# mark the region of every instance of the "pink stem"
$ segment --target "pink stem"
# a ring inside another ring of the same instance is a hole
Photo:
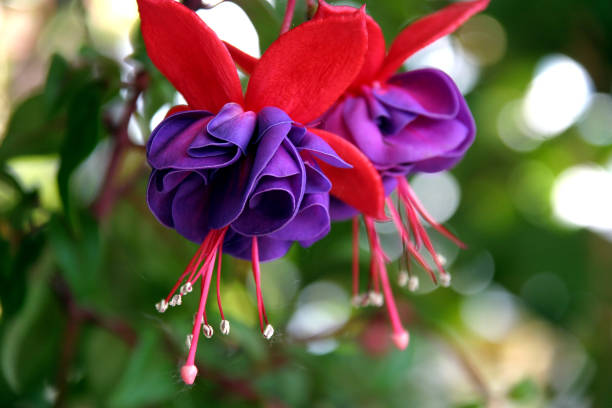
[[[284,17],[281,27],[280,33],[281,35],[287,32],[290,28],[292,21],[294,13],[295,7],[295,0],[288,0],[287,3],[286,11]]]

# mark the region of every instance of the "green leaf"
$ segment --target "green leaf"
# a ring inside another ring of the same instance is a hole
[[[177,384],[170,379],[177,368],[159,351],[163,348],[158,338],[154,332],[149,331],[143,334],[138,345],[132,354],[127,367],[119,383],[109,400],[109,406],[118,407],[130,407],[152,405],[165,400],[177,393]]]
[[[242,8],[249,17],[256,29],[259,37],[260,48],[262,52],[268,48],[272,42],[274,42],[279,35],[282,18],[279,18],[273,7],[265,0],[231,0]]]
[[[508,393],[508,397],[512,400],[518,403],[527,403],[532,401],[539,396],[540,392],[539,386],[530,378],[525,378],[513,386]]]
[[[47,97],[42,93],[37,93],[20,103],[11,116],[4,138],[0,147],[0,163],[4,162],[8,159],[13,157],[27,155],[40,155],[56,153],[60,148],[63,138],[63,133],[64,121],[61,117],[57,117],[50,119],[47,115]]]
[[[89,215],[85,213],[79,217],[79,230],[72,229],[58,217],[53,218],[49,224],[49,238],[56,262],[60,269],[62,274],[69,284],[77,300],[86,303],[98,286],[98,276],[101,260],[101,244],[97,222]]]
[[[74,219],[70,202],[69,181],[73,172],[88,156],[96,146],[100,138],[100,131],[102,96],[102,88],[100,82],[94,81],[83,86],[71,101],[68,112],[66,135],[60,153],[61,162],[58,174],[58,186],[61,199],[64,206],[64,211],[70,220]]]
[[[8,242],[4,241],[0,241],[0,255],[2,259],[0,274],[0,298],[2,302],[2,314],[6,317],[10,317],[16,313],[21,307],[26,297],[26,284],[27,272],[39,258],[45,243],[44,234],[40,233],[24,237],[21,241],[15,257],[11,257],[10,248]]]
[[[66,88],[70,85],[71,70],[68,62],[59,54],[55,54],[51,57],[51,61],[44,90],[44,94],[47,111],[50,114],[56,113],[60,108],[64,106],[67,101],[67,97]]]
[[[50,357],[47,348],[54,345],[50,340],[50,335],[53,331],[51,325],[53,321],[49,319],[48,311],[46,307],[49,299],[49,276],[52,270],[50,266],[50,253],[46,251],[37,264],[35,270],[28,281],[29,285],[24,305],[19,314],[7,323],[3,328],[0,357],[2,372],[7,382],[14,391],[20,390],[22,385],[30,378],[44,373],[43,367],[38,367],[38,375],[32,370],[32,366]],[[50,331],[42,335],[32,335],[33,331],[41,317],[45,322],[43,329]],[[24,276],[26,271],[20,271]],[[44,337],[44,342],[39,341]]]

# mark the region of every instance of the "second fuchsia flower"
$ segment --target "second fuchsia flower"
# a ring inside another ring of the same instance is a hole
[[[363,67],[345,95],[322,117],[320,127],[340,135],[358,147],[369,159],[378,171],[382,179],[386,196],[396,189],[399,201],[397,208],[389,197],[385,199],[388,212],[400,235],[404,248],[404,266],[409,270],[411,256],[429,273],[433,281],[448,287],[451,279],[419,218],[424,218],[430,225],[461,247],[462,243],[429,215],[406,180],[406,176],[419,172],[433,173],[448,169],[460,161],[474,140],[476,130],[473,118],[463,97],[450,77],[440,70],[425,69],[393,75],[408,57],[432,42],[450,33],[470,17],[488,6],[488,0],[479,0],[455,3],[408,26],[395,39],[387,54],[381,29],[371,17],[367,18],[368,38],[368,50]],[[388,259],[381,246],[372,218],[363,213],[371,254],[369,294],[359,295],[358,243],[358,209],[339,198],[331,198],[330,211],[333,219],[345,219],[353,216],[353,280],[354,303],[358,305],[372,303],[380,305],[383,300],[378,286],[382,287],[393,330],[393,340],[398,348],[403,349],[408,345],[408,335],[402,326],[394,302],[385,266]],[[321,0],[315,19],[324,20],[355,11],[350,7],[333,7]],[[419,282],[406,271],[400,271],[400,282],[414,289]],[[419,250],[422,245],[428,251],[438,270],[437,278]],[[342,179],[337,179],[331,174],[332,183],[342,183]]]

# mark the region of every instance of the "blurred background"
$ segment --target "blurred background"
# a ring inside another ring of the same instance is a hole
[[[410,181],[429,211],[470,245],[464,252],[434,234],[435,241],[453,277],[451,288],[435,288],[422,274],[416,293],[396,286],[395,293],[412,342],[405,352],[396,351],[389,340],[390,328],[383,308],[350,308],[351,235],[349,223],[336,224],[328,237],[307,250],[295,246],[287,257],[263,266],[263,289],[267,310],[277,332],[270,343],[263,340],[258,330],[255,297],[248,264],[226,258],[222,286],[225,312],[232,325],[231,335],[202,339],[197,355],[201,373],[193,387],[184,386],[179,377],[196,298],[160,316],[153,305],[166,294],[197,248],[157,222],[147,209],[144,196],[148,173],[142,146],[152,129],[181,98],[148,60],[138,30],[137,4],[131,0],[4,0],[0,2],[0,406],[151,407],[231,406],[378,407],[612,407],[612,82],[612,3],[608,0],[493,0],[489,8],[451,35],[436,42],[405,62],[406,70],[431,65],[450,73],[466,97],[478,124],[478,139],[461,164],[450,172],[415,177]],[[233,0],[197,13],[225,40],[256,56],[277,37],[286,2],[280,0]],[[367,10],[381,25],[388,43],[411,21],[448,4],[437,0],[368,1]],[[399,243],[392,228],[382,223],[379,227],[387,252],[398,257]],[[298,0],[294,23],[303,21],[307,14],[305,3]],[[361,257],[363,274],[368,262],[365,241]],[[397,279],[397,264],[390,265],[392,278]],[[219,322],[213,310],[209,319]]]

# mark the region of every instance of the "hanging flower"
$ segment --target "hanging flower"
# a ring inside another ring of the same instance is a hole
[[[397,189],[398,202],[397,208],[389,197],[385,199],[389,214],[400,235],[404,249],[403,263],[408,270],[400,270],[399,283],[415,291],[418,286],[418,278],[410,273],[411,256],[429,273],[433,281],[448,287],[451,277],[443,267],[443,259],[436,251],[420,219],[424,219],[434,228],[461,247],[466,246],[429,215],[406,180],[406,176],[419,172],[433,173],[448,169],[458,163],[474,140],[475,124],[465,100],[450,77],[438,69],[425,69],[392,75],[408,57],[432,42],[450,33],[470,17],[487,6],[488,0],[455,3],[410,25],[401,32],[386,53],[381,29],[372,18],[367,17],[368,49],[363,67],[348,91],[322,118],[320,127],[340,135],[358,147],[370,160],[381,176],[387,197]],[[380,244],[373,219],[364,213],[363,217],[372,256],[370,268],[371,280],[369,294],[359,295],[358,242],[358,209],[340,198],[331,198],[330,211],[333,219],[345,219],[353,216],[353,291],[355,305],[380,305],[384,302],[378,286],[382,287],[394,333],[393,338],[397,348],[404,349],[408,343],[408,335],[402,326],[395,306],[386,271],[387,257]],[[322,1],[315,18],[323,20],[352,12],[350,7],[333,7]],[[422,245],[429,252],[439,272],[437,277],[419,251]],[[334,184],[343,182],[331,173],[330,178]]]
[[[341,96],[357,75],[367,49],[367,34],[363,9],[304,24],[283,35],[267,50],[254,70],[244,98],[235,66],[226,48],[214,33],[195,13],[173,0],[138,0],[143,35],[148,53],[155,65],[185,97],[189,105],[172,108],[167,117],[153,132],[147,144],[147,159],[152,168],[147,197],[150,209],[160,222],[201,245],[167,297],[155,305],[159,313],[182,303],[182,297],[193,291],[197,281],[201,284],[199,305],[191,334],[187,338],[189,354],[180,374],[186,383],[192,384],[197,374],[195,355],[200,332],[210,338],[214,331],[206,316],[206,302],[216,263],[217,300],[221,318],[220,331],[229,334],[230,326],[222,311],[220,289],[222,251],[252,262],[261,332],[269,340],[274,331],[266,316],[261,290],[259,262],[278,258],[284,255],[295,240],[307,247],[329,232],[330,217],[328,213],[330,182],[319,167],[321,162],[343,173],[348,183],[372,186],[373,191],[381,191],[380,178],[365,156],[354,146],[335,134],[307,128],[302,125],[320,116]],[[358,210],[380,219],[378,208],[369,204],[373,200],[365,200]]]
[[[429,273],[433,281],[448,287],[451,277],[443,268],[443,259],[436,251],[420,219],[424,219],[434,228],[462,248],[463,243],[430,216],[406,180],[406,176],[419,172],[433,173],[448,169],[459,162],[474,140],[475,132],[474,121],[463,97],[451,79],[439,69],[425,69],[393,75],[408,57],[434,41],[452,32],[474,14],[487,7],[489,0],[477,0],[455,3],[415,22],[403,30],[386,53],[384,38],[381,29],[371,17],[367,16],[368,48],[363,66],[345,94],[320,119],[317,127],[341,136],[363,152],[380,175],[384,189],[376,193],[387,208],[391,219],[399,232],[404,248],[403,262],[408,270],[400,271],[399,284],[414,290],[419,286],[417,277],[409,273],[411,256]],[[346,174],[322,162],[322,170],[332,182],[330,213],[334,220],[353,218],[353,303],[357,306],[371,304],[379,306],[386,303],[393,329],[393,340],[401,350],[407,346],[410,337],[401,324],[394,302],[385,265],[389,260],[383,250],[375,228],[374,218],[359,209],[359,197],[347,197],[342,194],[347,185]],[[359,213],[362,213],[371,252],[369,293],[359,294],[359,249],[358,245]],[[354,8],[347,6],[331,6],[321,0],[314,21],[323,21],[356,12]],[[232,47],[230,51],[236,62],[248,71],[257,65],[257,61]],[[429,252],[438,270],[438,277],[418,250],[423,246]],[[399,201],[397,208],[388,196],[396,189]]]

